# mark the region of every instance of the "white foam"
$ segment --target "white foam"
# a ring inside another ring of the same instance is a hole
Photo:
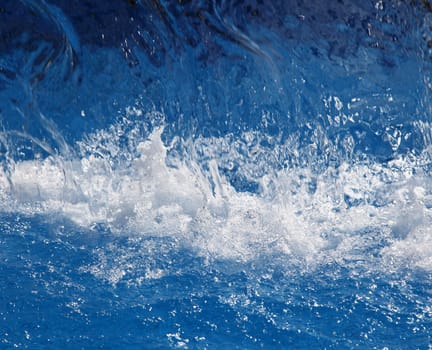
[[[124,150],[111,130],[98,132],[85,140],[81,157],[72,160],[50,157],[46,159],[20,162],[11,167],[8,175],[0,169],[0,193],[3,211],[21,211],[27,213],[58,213],[84,227],[90,227],[96,223],[102,223],[116,233],[170,236],[193,248],[200,254],[214,258],[246,261],[268,254],[284,254],[288,261],[312,267],[325,262],[360,258],[367,261],[369,250],[374,248],[376,237],[368,236],[367,232],[378,232],[384,242],[379,254],[386,266],[407,265],[432,271],[432,248],[430,231],[432,194],[428,178],[412,173],[413,167],[408,160],[400,159],[385,165],[372,162],[354,165],[344,164],[317,174],[306,168],[292,168],[269,172],[260,178],[260,193],[237,192],[218,170],[218,158],[208,161],[208,172],[194,159],[171,159],[167,166],[167,148],[161,141],[162,128],[158,128],[146,140],[137,141],[133,148]],[[227,142],[223,139],[213,139],[206,147],[216,147]],[[128,152],[125,162],[118,161],[124,152]],[[208,155],[215,151],[208,149]]]
[[[410,268],[417,267],[427,271],[432,271],[432,231],[429,220],[427,223],[423,223],[413,228],[404,239],[399,240],[388,246],[383,249],[383,261],[385,262],[385,266],[392,269],[397,270],[401,268]]]

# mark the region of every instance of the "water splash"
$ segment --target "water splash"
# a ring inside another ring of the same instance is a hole
[[[193,156],[183,159],[170,154],[171,146],[165,146],[160,139],[164,128],[156,128],[146,137],[138,138],[136,134],[143,133],[138,124],[130,132],[130,144],[123,139],[121,126],[99,131],[79,143],[81,156],[73,159],[52,156],[45,159],[17,162],[7,172],[0,170],[0,193],[2,197],[2,211],[20,212],[29,215],[41,214],[62,216],[83,227],[102,225],[114,233],[169,237],[209,258],[248,261],[274,254],[286,256],[289,263],[310,268],[331,261],[380,261],[395,267],[400,260],[423,269],[430,270],[431,250],[426,247],[431,219],[432,188],[427,176],[408,159],[402,157],[384,164],[369,161],[348,163],[332,166],[319,173],[308,167],[276,169],[270,161],[266,164],[250,161],[254,154],[245,154],[235,150],[225,156],[219,150],[227,141],[221,138],[194,141],[193,148],[203,150],[210,159],[197,161]],[[241,163],[243,175],[254,174],[252,181],[259,183],[256,191],[238,191],[230,182],[220,165],[228,161]],[[255,175],[258,169],[264,173],[259,176]],[[220,158],[210,156],[218,153]]]

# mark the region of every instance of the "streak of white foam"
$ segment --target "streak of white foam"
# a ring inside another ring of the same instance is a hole
[[[382,261],[391,266],[406,264],[432,271],[431,205],[431,189],[426,178],[414,175],[403,159],[384,165],[373,163],[352,165],[344,164],[315,175],[310,169],[288,169],[269,173],[260,179],[260,193],[239,192],[219,173],[217,159],[208,162],[209,173],[205,175],[197,163],[192,160],[186,163],[179,159],[169,161],[175,166],[166,166],[167,150],[161,140],[162,129],[156,129],[147,140],[137,143],[132,160],[123,167],[97,150],[72,161],[51,157],[46,159],[20,162],[11,167],[8,175],[0,169],[1,210],[16,210],[28,213],[58,213],[87,228],[101,222],[115,232],[170,236],[195,249],[201,254],[221,259],[252,260],[258,256],[277,253],[287,256],[290,261],[312,266],[331,260],[358,258],[366,260],[377,239],[366,234],[370,231],[379,232]],[[119,144],[111,144],[108,148],[117,153],[122,152]]]
[[[10,192],[9,183],[7,176],[2,168],[0,166],[0,200],[3,202],[8,192]]]

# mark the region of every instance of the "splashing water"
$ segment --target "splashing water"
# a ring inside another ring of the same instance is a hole
[[[114,3],[22,0],[0,4],[0,274],[5,279],[0,291],[0,345],[7,347],[33,347],[212,348],[430,348],[432,263],[431,106],[431,15],[429,1],[406,3],[395,1],[350,1],[343,3],[279,1],[264,5],[259,2],[207,2],[121,1]]]
[[[384,164],[369,162],[351,164],[343,163],[318,174],[307,168],[273,170],[270,163],[264,176],[250,180],[259,182],[256,193],[237,191],[220,171],[216,159],[210,157],[206,171],[194,157],[187,161],[167,156],[168,149],[161,141],[162,128],[156,129],[143,142],[133,138],[132,154],[125,155],[116,135],[124,133],[120,125],[88,136],[86,141],[80,141],[81,158],[67,160],[60,157],[50,157],[40,160],[17,162],[8,175],[1,173],[2,211],[63,215],[84,228],[102,224],[117,234],[138,233],[144,235],[173,236],[184,244],[212,257],[246,260],[277,251],[287,255],[288,259],[300,260],[310,265],[324,262],[330,259],[349,259],[357,255],[361,257],[374,249],[378,238],[381,254],[395,264],[392,254],[396,256],[403,254],[399,246],[406,246],[412,264],[430,270],[431,251],[426,244],[432,198],[430,183],[426,174],[414,173],[416,166],[403,157]],[[217,154],[222,145],[231,143],[225,139],[214,138],[210,141],[197,140],[194,148],[205,154]],[[254,174],[255,163],[245,161],[242,171]],[[231,149],[228,159],[234,161],[245,157]],[[374,230],[379,237],[369,237],[366,241],[362,231]]]

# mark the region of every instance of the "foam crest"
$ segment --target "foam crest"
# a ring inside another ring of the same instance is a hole
[[[291,168],[272,171],[270,165],[266,174],[259,179],[259,190],[255,193],[237,191],[219,170],[219,159],[213,158],[204,165],[193,159],[185,160],[167,155],[168,149],[161,140],[162,128],[155,128],[152,133],[125,150],[111,131],[100,132],[83,141],[82,156],[69,160],[56,157],[15,163],[6,171],[0,169],[0,193],[3,211],[50,214],[57,213],[84,227],[102,223],[113,232],[154,236],[174,237],[181,244],[196,250],[198,254],[211,258],[249,261],[263,256],[276,255],[286,256],[288,262],[311,268],[327,262],[370,260],[372,256],[389,266],[409,265],[432,271],[432,255],[430,227],[432,220],[432,189],[426,176],[415,175],[407,159],[399,159],[384,165],[371,162],[352,164],[344,163],[337,167],[329,167],[323,173],[317,173],[308,168]],[[227,141],[214,139],[209,147],[218,147]],[[230,157],[245,157],[230,153]]]

